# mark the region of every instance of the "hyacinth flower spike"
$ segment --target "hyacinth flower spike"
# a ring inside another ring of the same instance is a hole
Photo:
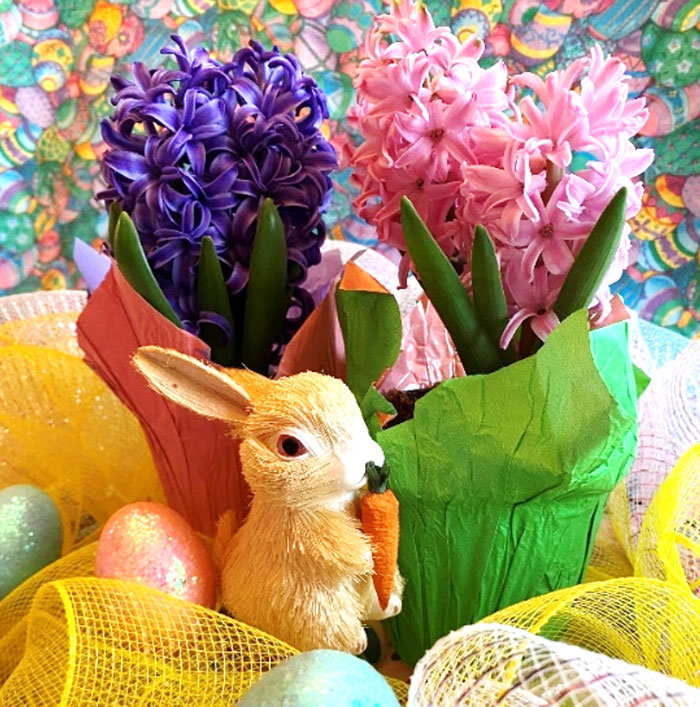
[[[271,344],[271,364],[313,308],[313,300],[303,286],[308,268],[319,262],[326,231],[322,216],[330,205],[331,173],[337,166],[336,152],[320,131],[329,114],[326,99],[312,78],[304,74],[295,58],[255,43],[238,51],[227,65],[212,59],[203,48],[189,49],[180,37],[173,36],[174,45],[162,51],[173,57],[178,68],[149,71],[136,63],[132,80],[115,76],[114,116],[102,122],[102,134],[108,148],[103,160],[103,175],[108,187],[99,197],[130,215],[153,276],[184,328],[210,342],[215,358],[239,364],[245,329],[243,321],[259,217],[264,200],[269,197],[278,211],[285,243],[283,288],[288,307]],[[210,283],[198,284],[199,274],[221,280],[210,256],[216,255],[230,302],[231,318]]]

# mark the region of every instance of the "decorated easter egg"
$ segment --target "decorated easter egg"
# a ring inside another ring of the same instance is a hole
[[[218,6],[220,10],[229,11],[238,11],[250,16],[254,11],[258,4],[257,0],[218,0]]]
[[[59,16],[58,11],[52,0],[22,0],[19,7],[22,17],[23,25],[28,28],[36,30],[45,30],[54,26],[58,21]]]
[[[207,32],[204,28],[198,21],[190,19],[182,23],[178,28],[178,33],[183,39],[188,47],[192,47],[201,44],[209,43],[209,36]]]
[[[700,4],[695,0],[676,0],[669,2],[659,2],[652,16],[653,21],[659,26],[664,28],[682,32],[686,31],[700,24]]]
[[[16,5],[12,5],[9,9],[4,12],[0,13],[0,46],[10,43],[18,36],[22,22],[21,14],[19,9]]]
[[[642,54],[650,74],[658,84],[675,89],[684,87],[694,83],[700,78],[700,66],[697,61],[698,53],[700,49],[700,30],[691,29],[685,32],[676,32],[662,29],[653,23],[648,23],[643,30],[641,43]]]
[[[67,75],[65,69],[59,64],[55,62],[42,62],[34,67],[34,75],[38,84],[44,91],[51,92],[58,90],[64,86],[67,79]]]
[[[683,316],[684,310],[681,300],[681,294],[674,280],[664,275],[653,276],[645,282],[644,303],[640,313],[644,318],[662,326],[676,326]]]
[[[173,510],[161,504],[149,502],[139,502],[122,507],[107,521],[99,541],[96,559],[96,576],[134,581],[165,592],[182,599],[212,608],[215,600],[215,586],[213,564],[202,541],[183,517]]]
[[[61,241],[60,234],[56,231],[51,229],[44,232],[39,239],[38,248],[38,258],[40,263],[48,263],[60,256],[61,248]]]
[[[74,55],[71,36],[64,31],[57,29],[41,33],[39,40],[32,46],[31,57],[31,61],[34,66],[44,62],[54,62],[62,66],[65,70],[69,70],[73,66],[74,60]]]
[[[480,37],[483,41],[488,37],[491,27],[489,19],[487,15],[478,9],[470,8],[457,13],[452,20],[452,27],[454,32],[462,42],[466,41],[473,33]]]
[[[29,206],[31,198],[31,193],[23,176],[18,172],[14,170],[7,170],[0,173],[0,209],[5,210],[11,213],[17,214],[26,212]]]
[[[697,248],[696,244],[688,241],[687,236],[681,228],[680,234],[677,227],[665,237],[656,239],[648,244],[649,249],[653,252],[654,261],[659,265],[658,269],[670,269],[675,270],[693,261]]]
[[[570,29],[572,21],[570,16],[550,11],[545,5],[540,5],[530,23],[518,24],[513,27],[511,37],[511,46],[514,57],[530,67],[552,57],[557,53]]]
[[[357,46],[357,40],[354,34],[350,28],[339,23],[331,23],[327,29],[327,41],[330,48],[334,52],[342,54],[354,50]]]
[[[59,130],[63,130],[72,125],[75,119],[78,107],[78,99],[70,98],[61,103],[56,110],[56,118],[55,125]]]
[[[67,288],[67,265],[64,263],[60,263],[58,267],[48,269],[47,271],[42,274],[40,281],[42,290],[62,290]]]
[[[0,490],[0,600],[29,577],[59,558],[61,553],[63,535],[60,514],[53,500],[42,490],[33,486],[20,484],[11,486]]]
[[[36,145],[42,131],[41,127],[33,124],[23,122],[18,126],[16,130],[0,138],[0,167],[10,167],[23,164],[33,157],[36,147]]]
[[[334,70],[337,64],[337,58],[328,45],[325,27],[319,23],[312,20],[306,20],[299,28],[294,39],[294,52],[302,66],[309,72],[317,72]]]
[[[7,251],[11,253],[22,253],[33,248],[35,239],[33,218],[29,214],[23,213],[16,214],[0,211],[0,251]]]
[[[47,128],[54,122],[55,114],[55,110],[51,102],[47,93],[39,86],[27,86],[18,88],[15,95],[15,102],[20,114],[30,122],[42,128]]]
[[[132,11],[139,17],[146,19],[160,19],[166,16],[171,10],[175,0],[137,0],[131,7]]]
[[[89,19],[88,26],[89,44],[95,48],[101,48],[115,37],[122,23],[122,10],[118,5],[102,0],[97,0]]]
[[[352,80],[348,75],[338,71],[327,71],[319,76],[319,84],[327,97],[331,118],[336,119],[341,119],[345,116],[352,103],[354,95],[352,84]]]
[[[323,16],[330,10],[333,4],[333,0],[295,0],[295,4],[300,15],[307,18],[315,19]]]
[[[317,650],[293,656],[264,674],[249,690],[238,703],[239,707],[261,707],[265,705],[284,705],[288,707],[393,707],[398,706],[398,700],[385,678],[365,661],[346,653],[330,650]]]
[[[649,77],[645,63],[638,52],[636,53],[617,53],[616,57],[624,63],[626,68],[626,78],[629,89],[629,94],[631,98],[639,96],[650,84],[653,80]]]
[[[3,46],[0,52],[0,74],[3,86],[24,86],[31,85],[35,83],[32,64],[30,59],[32,51],[30,45],[22,41],[13,41]]]
[[[674,234],[674,239],[678,248],[689,256],[689,260],[694,260],[700,248],[700,218],[695,217],[692,213],[688,213],[686,217],[678,226]]]
[[[90,0],[56,0],[56,4],[60,15],[61,22],[70,28],[78,28],[87,20],[93,8],[93,2]]]
[[[666,204],[677,209],[681,209],[685,206],[682,195],[682,192],[685,181],[683,177],[667,174],[663,174],[656,178],[654,182],[654,187],[656,192],[663,201]]]
[[[503,12],[503,3],[499,0],[460,0],[458,4],[451,9],[452,14],[455,15],[463,11],[473,9],[478,11],[486,16],[492,28],[500,18]],[[551,1],[548,5],[552,5]]]
[[[605,11],[596,13],[591,19],[589,24],[590,30],[596,38],[617,40],[642,27],[655,9],[659,0],[617,0],[608,6]]]
[[[43,133],[38,142],[36,151],[37,159],[44,161],[62,162],[67,159],[70,153],[70,144],[58,134],[58,130],[55,126],[51,126]]]
[[[498,23],[490,33],[487,39],[487,46],[489,55],[500,57],[507,56],[510,52],[511,48],[510,43],[510,27],[502,23]]]
[[[19,286],[27,277],[36,263],[36,249],[31,249],[20,254],[16,254],[0,250],[3,254],[0,257],[0,294],[4,294]]]
[[[688,177],[683,185],[682,192],[682,197],[685,207],[698,219],[700,219],[700,175],[696,174]]]
[[[106,90],[109,85],[111,75],[113,71],[115,62],[114,57],[107,56],[103,56],[98,53],[90,51],[89,47],[86,47],[85,65],[86,69],[84,73],[81,73],[79,80],[80,89],[86,96],[93,97],[100,95]]]
[[[174,7],[175,12],[185,17],[194,17],[202,14],[216,5],[216,0],[175,0]]]
[[[129,13],[125,16],[119,31],[113,39],[107,44],[106,53],[118,59],[124,57],[141,44],[143,40],[144,32],[142,21],[134,14]]]
[[[293,0],[269,0],[269,4],[275,11],[284,15],[293,15],[297,14],[297,10]]]

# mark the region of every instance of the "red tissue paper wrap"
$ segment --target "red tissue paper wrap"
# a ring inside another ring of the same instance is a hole
[[[176,327],[139,296],[126,281],[116,266],[112,266],[105,278],[90,298],[77,323],[78,339],[86,361],[140,421],[146,435],[169,505],[185,517],[197,531],[210,536],[214,534],[216,521],[227,510],[234,510],[236,526],[243,522],[250,499],[250,491],[241,473],[237,442],[230,434],[225,423],[205,419],[179,406],[169,402],[149,388],[145,380],[130,363],[138,347],[154,345],[175,350],[204,360],[208,359],[209,349],[200,339]]]

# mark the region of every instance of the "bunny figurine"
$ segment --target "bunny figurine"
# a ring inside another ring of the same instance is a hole
[[[221,591],[223,604],[234,617],[271,634],[302,650],[329,648],[358,654],[366,649],[365,621],[384,619],[400,612],[402,581],[397,571],[393,594],[385,610],[381,610],[372,581],[372,559],[369,541],[360,528],[355,505],[364,484],[367,464],[383,465],[383,450],[370,437],[354,397],[342,381],[310,371],[273,381],[247,370],[217,368],[177,352],[156,347],[142,347],[134,357],[134,364],[155,390],[171,400],[208,418],[226,421],[239,441],[242,471],[254,495],[249,515],[241,527],[228,535],[222,521],[215,544],[220,546]]]

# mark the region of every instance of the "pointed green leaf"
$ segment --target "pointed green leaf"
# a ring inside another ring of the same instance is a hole
[[[637,398],[641,397],[641,396],[648,386],[650,382],[650,378],[642,369],[635,365],[633,365],[633,370],[636,388]]]
[[[507,304],[497,257],[493,243],[486,229],[479,224],[475,230],[472,252],[472,288],[474,304],[477,314],[493,343],[500,348],[500,339],[507,323]],[[509,361],[513,358],[503,351],[503,359]]]
[[[561,321],[577,310],[588,308],[596,292],[601,285],[612,263],[620,243],[625,220],[627,190],[624,186],[616,194],[605,208],[582,247],[566,277],[553,308]]]
[[[346,383],[359,402],[363,400],[369,388],[392,366],[399,354],[402,335],[401,317],[397,301],[390,292],[350,290],[341,290],[340,285],[336,291],[336,306],[345,344],[346,366]]]
[[[206,235],[202,241],[197,277],[198,302],[202,311],[213,312],[223,317],[228,323],[231,329],[231,338],[227,342],[225,334],[218,326],[205,322],[200,325],[199,336],[211,347],[211,357],[213,362],[226,366],[233,366],[236,358],[233,316],[229,296],[221,266],[212,238]]]
[[[250,264],[248,284],[246,290],[246,299],[243,331],[242,364],[247,367],[264,375],[268,374],[272,347],[281,330],[289,304],[291,294],[287,287],[287,248],[283,224],[273,201],[269,198],[264,201],[260,211]]]
[[[377,413],[381,413],[392,416],[397,414],[395,407],[372,385],[367,391],[364,397],[359,403],[362,414],[371,436],[375,439],[381,428]]]
[[[163,293],[151,270],[132,221],[127,213],[122,212],[118,218],[115,233],[114,252],[115,258],[121,272],[132,287],[137,292],[159,312],[179,328],[183,328],[182,324]]]
[[[497,370],[503,365],[500,352],[479,320],[468,294],[453,267],[428,230],[408,198],[403,196],[401,207],[401,217],[405,240],[422,286],[450,334],[465,369],[470,374],[487,373]]]
[[[118,219],[122,211],[118,202],[114,201],[110,205],[109,210],[108,233],[108,242],[114,253],[114,251]]]

